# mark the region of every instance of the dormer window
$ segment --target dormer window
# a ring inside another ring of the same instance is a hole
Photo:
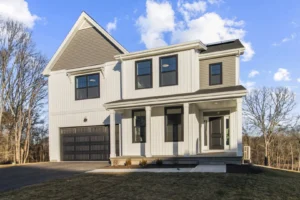
[[[99,80],[99,74],[89,74],[91,75],[76,76],[75,79],[75,100],[80,100],[87,99],[98,98],[100,97]]]
[[[160,57],[160,79],[160,87],[164,86],[168,86],[177,85],[178,83],[178,60],[177,55],[173,55],[173,56]]]
[[[136,84],[136,89],[139,89],[152,88],[152,61],[151,59],[149,60],[136,61],[135,68],[136,76],[136,80],[135,86]]]
[[[215,64],[210,64],[209,67],[209,85],[217,85],[222,84],[222,63],[213,63]]]

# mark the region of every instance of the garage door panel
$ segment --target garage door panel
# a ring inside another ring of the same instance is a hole
[[[98,160],[109,160],[110,148],[109,126],[93,126],[91,127],[77,127],[61,128],[60,133],[61,131],[62,151],[62,160],[69,161],[75,160],[79,161]],[[119,149],[118,147],[119,143],[118,138],[119,140],[119,127],[120,126],[116,125],[116,145],[117,156],[119,153]]]

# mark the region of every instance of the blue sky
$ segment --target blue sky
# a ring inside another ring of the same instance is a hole
[[[0,0],[0,15],[14,18],[25,23],[33,32],[34,39],[39,49],[50,59],[79,16],[81,12],[85,11],[105,29],[110,22],[110,32],[129,52],[195,39],[199,39],[207,43],[239,37],[248,48],[246,54],[241,63],[241,82],[249,88],[265,86],[287,86],[299,96],[300,92],[300,53],[299,49],[300,39],[300,4],[298,0],[247,1],[225,0],[167,0],[163,1],[159,0],[113,0],[109,1],[87,0],[66,0],[62,1],[56,0],[12,0]]]

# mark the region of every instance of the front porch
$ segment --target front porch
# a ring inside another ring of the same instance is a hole
[[[121,134],[119,139],[120,143],[120,156],[116,157],[116,148],[115,137],[115,131],[113,127],[110,130],[110,158],[112,165],[123,165],[127,159],[131,159],[132,164],[138,164],[142,159],[147,160],[147,163],[155,163],[158,159],[162,160],[164,164],[172,164],[176,163],[185,164],[214,163],[229,163],[240,164],[242,160],[242,101],[241,96],[236,96],[229,98],[220,98],[219,96],[209,100],[201,99],[190,101],[184,96],[180,95],[181,98],[173,102],[167,102],[162,98],[165,103],[158,104],[159,99],[151,103],[147,102],[139,106],[139,102],[131,106],[136,100],[131,101],[127,100],[125,106],[110,106],[110,124],[115,123],[115,113],[122,114]]]

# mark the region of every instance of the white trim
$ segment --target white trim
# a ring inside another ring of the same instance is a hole
[[[245,90],[240,90],[242,91],[237,91],[221,92],[209,94],[201,94],[197,95],[193,94],[188,94],[185,96],[181,96],[181,95],[173,97],[167,97],[159,99],[160,97],[155,98],[157,99],[145,99],[136,101],[133,99],[132,101],[122,102],[118,103],[118,102],[110,104],[104,104],[105,109],[127,109],[127,107],[129,107],[128,109],[132,109],[132,107],[135,107],[149,105],[158,105],[174,103],[182,103],[186,102],[193,103],[200,101],[231,98],[236,98],[245,96],[248,92]]]
[[[75,34],[81,27],[84,23],[86,21],[96,28],[99,32],[100,32],[118,48],[125,53],[130,53],[120,44],[106,31],[94,20],[87,14],[84,12],[82,12],[80,16],[66,37],[58,49],[55,53],[46,67],[43,72],[43,75],[48,76],[50,75],[50,72],[53,67],[63,52],[64,50],[70,42]]]
[[[239,85],[240,83],[238,82],[240,82],[239,78],[240,80],[240,58],[238,54],[235,59],[236,69],[236,83],[234,84]]]
[[[244,53],[245,49],[246,48],[237,48],[237,49],[221,51],[214,52],[205,54],[201,54],[200,52],[199,57],[199,59],[203,60],[206,59],[221,57],[233,55],[242,55]]]
[[[114,56],[116,60],[126,60],[138,58],[143,57],[151,56],[156,55],[169,53],[192,49],[200,49],[205,50],[208,48],[199,40],[195,41],[183,43],[182,43],[174,45],[164,46],[166,47],[155,48],[147,50],[139,51],[131,53],[127,53]]]

